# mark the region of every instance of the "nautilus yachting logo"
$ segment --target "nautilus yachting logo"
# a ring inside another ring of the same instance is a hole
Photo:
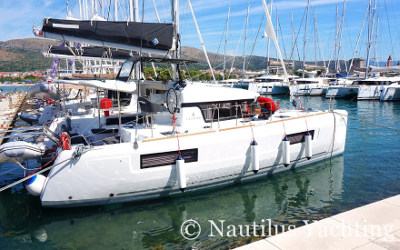
[[[199,236],[201,232],[201,228],[200,224],[196,221],[192,219],[188,220],[186,220],[181,226],[181,231],[180,229],[181,234],[185,239],[190,240],[194,240]]]

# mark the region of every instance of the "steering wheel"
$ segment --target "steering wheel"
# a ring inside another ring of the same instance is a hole
[[[176,91],[172,88],[171,87],[168,91],[166,98],[166,102],[168,111],[172,114],[176,113],[178,104],[178,99]]]

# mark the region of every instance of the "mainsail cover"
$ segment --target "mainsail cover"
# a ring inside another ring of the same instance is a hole
[[[121,60],[126,60],[130,58],[131,57],[130,52],[123,50],[118,50],[109,48],[99,47],[69,47],[51,46],[47,52],[46,53],[46,54],[51,55],[56,55],[73,56],[82,57],[105,58],[109,58]]]
[[[51,33],[85,39],[126,45],[130,46],[141,47],[159,50],[171,50],[173,43],[173,25],[170,23],[152,23],[130,22],[124,21],[120,22],[114,21],[96,21],[86,20],[82,21],[59,19],[50,19],[43,19],[43,24],[42,31],[44,32]]]

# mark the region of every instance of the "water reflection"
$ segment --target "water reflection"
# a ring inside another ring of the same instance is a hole
[[[317,163],[305,168],[289,171],[264,178],[258,181],[242,185],[238,185],[198,195],[166,200],[136,204],[123,204],[91,208],[61,209],[42,209],[37,199],[26,194],[24,189],[11,191],[0,194],[0,223],[2,235],[0,241],[6,247],[16,246],[30,248],[34,247],[47,248],[85,248],[89,246],[105,248],[184,248],[188,247],[209,248],[220,248],[235,245],[240,238],[220,237],[208,237],[211,229],[209,220],[213,220],[218,226],[223,219],[223,225],[240,225],[256,223],[261,224],[262,219],[271,219],[275,223],[282,224],[297,223],[304,219],[314,219],[322,209],[328,210],[332,203],[341,197],[344,166],[343,156],[332,159],[332,164],[327,161]],[[193,219],[199,222],[202,228],[202,234],[194,241],[188,241],[180,235],[181,224],[188,219]]]

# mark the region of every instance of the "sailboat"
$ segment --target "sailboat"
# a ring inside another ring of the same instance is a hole
[[[140,84],[139,79],[131,81],[133,73],[142,60],[140,55],[130,59],[122,65],[120,74],[126,77],[126,83],[136,87],[140,109],[151,118],[149,123],[122,125],[120,122],[118,135],[102,140],[98,145],[74,143],[69,147],[59,148],[53,165],[30,176],[26,186],[29,192],[39,196],[43,206],[58,207],[85,206],[152,199],[171,196],[186,192],[198,191],[249,180],[308,164],[342,154],[345,148],[347,121],[347,112],[343,110],[279,110],[259,118],[258,94],[247,90],[231,88],[213,88],[201,83],[185,82],[180,78],[179,69],[180,60],[178,53],[173,53],[176,58],[160,60],[174,65],[174,81],[160,84]],[[179,21],[178,8],[178,0],[174,0],[172,6],[174,51],[178,52]],[[268,21],[267,28],[270,35],[273,29],[268,10],[264,8]],[[116,93],[124,93],[126,89],[122,88]],[[50,169],[46,177],[42,174]],[[62,22],[65,28],[70,24]],[[80,29],[76,25],[71,29]],[[65,34],[71,34],[67,29]]]

